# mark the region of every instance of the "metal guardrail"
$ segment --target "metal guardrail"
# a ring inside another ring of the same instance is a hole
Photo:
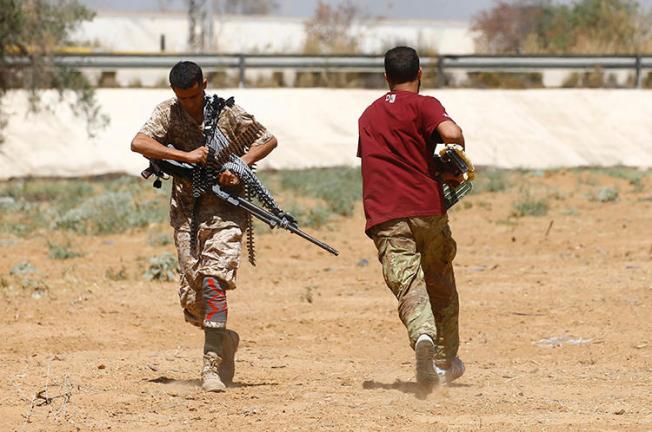
[[[462,69],[474,71],[535,71],[549,69],[576,69],[583,70],[599,68],[604,69],[624,69],[633,70],[635,74],[634,86],[640,89],[642,82],[642,69],[652,68],[652,56],[605,56],[601,55],[589,56],[572,55],[564,56],[548,56],[540,55],[518,56],[498,56],[464,55],[460,56],[448,55],[439,56],[437,67],[439,72],[440,86],[445,86],[445,78],[444,73],[446,69]]]
[[[383,56],[363,55],[342,55],[336,56],[236,54],[202,54],[190,53],[168,54],[119,54],[61,54],[56,56],[54,60],[55,65],[79,68],[112,69],[137,68],[169,68],[181,59],[194,61],[206,69],[238,69],[240,74],[240,83],[244,85],[245,70],[249,68],[258,69],[332,70],[367,72],[383,72]],[[421,57],[421,63],[424,68],[436,67],[442,80],[439,84],[446,86],[443,78],[446,71],[452,69],[475,71],[535,71],[549,69],[577,69],[584,70],[597,68],[608,69],[627,69],[635,72],[635,85],[641,87],[642,70],[652,68],[652,55],[644,56],[580,56],[576,55],[562,56],[531,55],[517,56],[451,55],[444,54],[437,57]],[[22,57],[8,58],[8,63],[20,66],[29,64],[29,59]]]

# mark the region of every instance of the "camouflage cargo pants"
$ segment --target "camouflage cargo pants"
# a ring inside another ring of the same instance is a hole
[[[215,216],[212,220],[200,224],[198,231],[197,252],[192,251],[190,245],[190,230],[176,229],[174,235],[181,270],[179,296],[184,315],[186,321],[199,327],[203,326],[205,307],[202,294],[202,281],[205,276],[213,276],[220,280],[227,289],[236,289],[236,275],[239,264],[241,248],[242,230],[239,224],[231,220],[225,220]]]
[[[408,331],[411,346],[414,348],[417,338],[422,334],[427,334],[435,341],[436,349],[435,363],[441,367],[448,367],[451,361],[457,354],[459,343],[458,321],[459,305],[452,263],[456,253],[456,243],[451,236],[447,215],[426,217],[413,217],[389,221],[372,228],[370,233],[376,246],[385,281],[397,299],[399,316]]]

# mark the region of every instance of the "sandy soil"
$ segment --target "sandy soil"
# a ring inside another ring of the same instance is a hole
[[[230,295],[230,326],[242,336],[234,387],[223,394],[204,394],[198,385],[203,334],[184,322],[177,302],[176,283],[145,282],[141,276],[149,257],[174,248],[148,246],[146,231],[107,237],[70,237],[87,256],[58,262],[47,257],[46,240],[62,234],[45,232],[28,240],[2,238],[0,324],[0,430],[94,431],[112,430],[143,431],[212,430],[290,430],[593,431],[597,430],[652,431],[652,179],[648,177],[643,191],[637,192],[623,180],[566,172],[540,177],[525,177],[522,186],[548,195],[551,208],[546,217],[509,218],[518,191],[473,195],[451,213],[451,225],[460,249],[455,264],[461,303],[461,354],[468,371],[457,383],[422,396],[415,385],[413,355],[395,310],[395,300],[384,285],[373,245],[362,233],[362,212],[316,233],[341,251],[341,257],[334,258],[284,232],[258,236],[258,269],[243,263],[238,289]],[[42,298],[8,273],[15,264],[29,258],[47,287]],[[621,198],[608,204],[587,200],[584,194],[603,185],[617,185]],[[128,280],[116,281],[106,278],[107,269],[117,271],[124,266]]]

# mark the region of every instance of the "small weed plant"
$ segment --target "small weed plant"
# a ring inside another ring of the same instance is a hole
[[[549,206],[546,200],[532,197],[529,193],[524,193],[517,201],[513,203],[513,207],[512,214],[514,217],[535,216],[537,217],[546,215],[549,210]]]
[[[71,244],[68,242],[64,244],[52,243],[48,241],[48,255],[51,259],[60,260],[65,260],[84,256],[84,254],[80,252],[75,251],[71,249]]]
[[[148,268],[144,274],[144,278],[147,280],[174,281],[177,279],[177,271],[178,267],[177,258],[172,254],[168,252],[150,258]]]

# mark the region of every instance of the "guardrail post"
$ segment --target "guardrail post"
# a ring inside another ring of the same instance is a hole
[[[240,53],[239,58],[239,66],[238,64],[239,70],[239,87],[244,89],[245,85],[245,55]]]
[[[642,85],[642,60],[640,55],[636,55],[635,68],[635,88],[640,89]]]
[[[439,88],[442,88],[446,86],[446,81],[444,65],[444,56],[439,56],[437,60],[437,84]]]

